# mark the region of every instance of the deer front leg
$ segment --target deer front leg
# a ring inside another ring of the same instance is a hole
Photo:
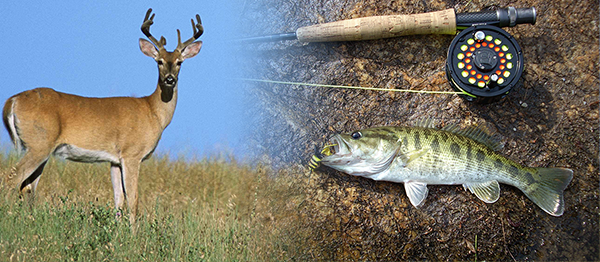
[[[111,176],[111,180],[113,188],[115,205],[115,207],[120,213],[123,209],[124,199],[125,199],[124,190],[122,169],[121,166],[115,164],[111,164],[110,172]]]
[[[138,182],[139,172],[141,160],[136,160],[124,159],[120,162],[122,163],[124,186],[125,190],[125,194],[130,215],[130,222],[133,227],[135,223],[137,213],[138,201]]]

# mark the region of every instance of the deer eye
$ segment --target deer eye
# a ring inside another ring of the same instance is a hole
[[[182,62],[183,61],[178,61],[177,64],[179,66],[181,66]]]
[[[161,60],[157,60],[157,64],[159,65],[163,65],[163,61]]]

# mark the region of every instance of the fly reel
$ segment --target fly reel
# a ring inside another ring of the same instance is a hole
[[[501,99],[520,83],[520,78],[523,72],[523,57],[522,50],[514,38],[501,28],[487,25],[476,25],[466,29],[456,36],[449,47],[446,65],[446,75],[452,88],[459,92],[463,92],[462,97],[469,101],[489,102]]]

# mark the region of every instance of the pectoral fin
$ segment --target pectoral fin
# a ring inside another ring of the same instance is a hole
[[[499,183],[495,180],[491,180],[493,181],[488,181],[480,183],[475,183],[463,184],[464,187],[467,188],[478,197],[478,198],[487,203],[494,203],[499,199],[500,189]]]
[[[427,183],[417,182],[405,182],[404,184],[407,195],[412,205],[416,207],[421,204],[426,197],[428,193]]]
[[[413,161],[419,158],[425,154],[428,150],[430,148],[423,148],[421,149],[408,152],[401,155],[401,158],[403,162],[405,167],[407,166]]]

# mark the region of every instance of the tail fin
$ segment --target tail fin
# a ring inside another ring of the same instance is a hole
[[[564,205],[563,192],[572,179],[573,171],[565,168],[535,168],[540,176],[540,180],[528,186],[528,190],[523,191],[529,198],[542,209],[553,216],[561,216],[564,211]]]

